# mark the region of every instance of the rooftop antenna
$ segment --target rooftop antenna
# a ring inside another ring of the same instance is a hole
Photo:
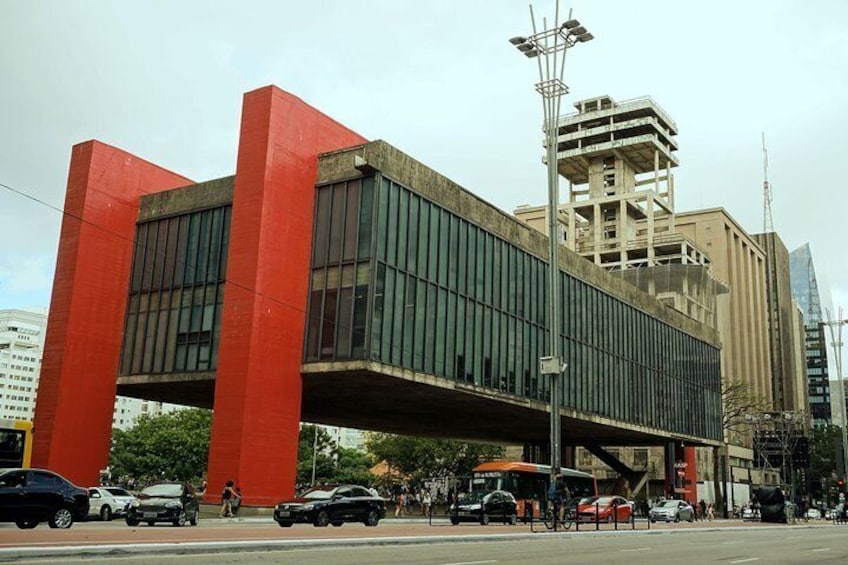
[[[768,180],[768,154],[765,142],[765,136],[763,131],[762,133],[763,167],[764,172],[763,191],[763,229],[764,233],[773,232],[774,230],[771,205],[772,199],[772,190]]]

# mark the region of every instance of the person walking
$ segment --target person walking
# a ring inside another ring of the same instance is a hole
[[[396,502],[395,515],[396,518],[404,515],[405,510],[404,508],[406,500],[406,495],[401,491],[397,496]]]
[[[430,513],[430,508],[432,502],[430,492],[424,489],[422,497],[422,515],[427,517]]]
[[[709,503],[707,507],[707,517],[708,521],[712,521],[714,518],[714,505],[713,503]]]
[[[230,480],[226,482],[222,495],[221,510],[220,508],[219,517],[223,518],[232,516],[232,502],[238,495],[234,488],[234,482]]]

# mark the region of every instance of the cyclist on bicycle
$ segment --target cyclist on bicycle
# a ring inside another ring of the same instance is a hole
[[[557,520],[558,518],[559,523],[563,523],[566,502],[570,499],[570,493],[561,472],[557,471],[554,478],[554,484],[551,490],[554,492],[553,502],[558,511]]]

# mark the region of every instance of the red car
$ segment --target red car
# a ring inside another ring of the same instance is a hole
[[[621,522],[626,522],[630,521],[632,513],[632,507],[625,498],[618,496],[598,496],[587,499],[589,500],[578,505],[578,519],[582,522],[603,522],[612,523],[616,521]]]

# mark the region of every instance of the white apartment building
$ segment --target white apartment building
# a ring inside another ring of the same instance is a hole
[[[47,307],[42,307],[0,310],[0,419],[32,420],[34,415],[44,341],[47,323]],[[116,400],[113,418],[113,427],[125,430],[133,427],[140,416],[146,414],[153,416],[181,409],[181,406],[118,396]]]

